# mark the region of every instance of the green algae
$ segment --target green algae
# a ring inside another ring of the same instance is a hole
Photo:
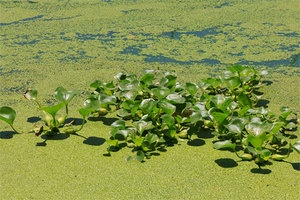
[[[299,66],[286,66],[286,63],[272,66],[263,66],[263,61],[286,60],[299,53],[299,18],[299,1],[230,1],[229,6],[220,6],[226,1],[191,1],[184,3],[149,1],[116,1],[106,2],[93,0],[88,3],[84,1],[45,1],[36,3],[1,1],[0,23],[13,23],[8,25],[1,25],[0,44],[1,65],[0,70],[0,104],[14,107],[18,114],[14,125],[25,131],[33,128],[33,123],[27,122],[28,118],[38,116],[40,112],[21,95],[29,87],[36,87],[40,92],[42,103],[55,99],[50,95],[59,85],[70,89],[76,88],[90,93],[89,84],[96,79],[107,81],[112,79],[115,74],[121,71],[136,73],[140,75],[145,68],[158,68],[162,71],[176,70],[180,81],[194,81],[214,75],[223,70],[226,65],[244,61],[261,62],[257,69],[268,69],[271,73],[266,78],[273,83],[264,89],[265,94],[264,99],[269,100],[268,107],[275,112],[279,112],[280,106],[287,105],[300,114]],[[241,199],[278,199],[285,198],[296,199],[299,194],[299,156],[293,153],[287,162],[275,162],[271,165],[264,167],[265,171],[258,172],[254,163],[237,162],[235,155],[229,152],[212,150],[212,139],[201,138],[207,145],[199,146],[179,145],[171,148],[143,164],[132,162],[128,163],[123,160],[131,152],[121,151],[108,158],[102,155],[106,150],[106,144],[92,145],[84,143],[88,137],[107,138],[109,129],[103,121],[88,121],[84,130],[80,133],[83,137],[72,135],[67,138],[46,141],[46,146],[35,146],[45,140],[28,135],[12,135],[8,126],[1,122],[0,138],[1,157],[0,178],[0,199],[153,199]],[[85,96],[81,95],[70,104],[70,116],[81,118],[76,109],[81,107]],[[230,158],[229,163],[236,163],[238,167],[232,165],[228,168],[218,164],[218,159]],[[147,62],[146,57],[167,58],[170,62]],[[204,59],[218,60],[222,64],[196,63]],[[139,49],[137,53],[120,53],[133,46]],[[198,33],[211,28],[208,35]],[[170,33],[175,30],[178,36],[172,38]],[[295,133],[299,138],[299,130]],[[116,116],[110,115],[111,120]]]

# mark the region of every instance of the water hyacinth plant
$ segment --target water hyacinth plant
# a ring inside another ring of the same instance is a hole
[[[52,136],[61,133],[59,132],[70,133],[74,133],[80,131],[83,127],[86,116],[91,112],[85,108],[80,109],[79,112],[83,118],[83,122],[80,128],[76,129],[71,126],[73,124],[65,124],[65,120],[67,119],[69,112],[68,105],[73,98],[77,95],[81,93],[80,91],[76,90],[71,90],[69,91],[62,87],[58,87],[54,93],[55,98],[60,102],[56,104],[51,106],[43,107],[38,99],[38,91],[35,89],[28,89],[24,92],[24,96],[26,99],[34,101],[37,105],[38,109],[42,111],[44,117],[43,119],[45,123],[45,128],[44,126],[34,129],[35,135],[38,136],[44,133],[48,136]],[[60,113],[58,116],[59,111],[63,108],[65,108],[65,113]],[[62,129],[63,131],[59,130]]]
[[[291,111],[288,107],[283,107],[281,116],[276,116],[265,108],[256,106],[262,94],[259,89],[265,85],[261,78],[268,72],[259,73],[253,68],[239,65],[229,67],[220,77],[206,79],[197,84],[190,82],[183,84],[177,81],[177,74],[168,72],[159,80],[155,80],[157,71],[151,70],[146,70],[144,75],[140,79],[134,74],[119,73],[115,76],[116,82],[104,83],[98,80],[91,84],[95,90],[87,101],[94,106],[94,110],[100,114],[105,115],[112,105],[121,119],[111,125],[110,138],[108,142],[108,154],[113,151],[117,151],[123,147],[132,148],[136,155],[127,157],[126,161],[133,160],[144,161],[144,158],[150,158],[154,151],[175,144],[182,139],[190,139],[192,134],[203,132],[207,129],[212,130],[217,139],[213,146],[217,149],[227,148],[236,152],[237,148],[245,151],[243,155],[236,154],[243,160],[254,160],[259,166],[270,159],[279,160],[287,158],[292,148],[296,148],[297,144],[290,144],[289,152],[285,155],[280,154],[282,148],[287,145],[284,131],[293,129],[297,127],[293,119],[287,119],[291,114],[297,117],[295,112]]]

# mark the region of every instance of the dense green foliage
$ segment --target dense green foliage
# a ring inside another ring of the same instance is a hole
[[[134,74],[119,73],[115,77],[116,81],[107,83],[97,80],[90,85],[94,90],[87,98],[79,112],[83,119],[82,126],[78,129],[73,128],[71,123],[65,125],[65,121],[68,116],[68,104],[80,91],[74,90],[68,91],[61,87],[56,89],[54,95],[59,103],[46,107],[42,107],[37,98],[37,90],[28,88],[24,94],[25,98],[36,102],[38,108],[43,112],[45,125],[34,129],[36,136],[44,133],[50,137],[61,132],[71,134],[81,130],[88,115],[92,113],[96,117],[105,115],[109,112],[115,111],[120,119],[111,124],[110,136],[107,142],[108,146],[106,155],[110,156],[114,152],[126,147],[132,148],[136,155],[127,157],[126,160],[136,160],[141,162],[153,155],[155,151],[162,151],[182,140],[190,140],[193,134],[200,135],[205,132],[209,131],[217,137],[213,147],[217,149],[227,149],[236,153],[239,158],[249,161],[253,159],[258,166],[264,165],[269,159],[282,160],[288,157],[292,149],[300,153],[300,143],[288,144],[286,138],[285,130],[292,130],[297,128],[296,113],[287,107],[281,107],[281,114],[277,116],[258,103],[262,94],[259,89],[268,83],[261,80],[262,76],[267,75],[266,70],[259,73],[253,68],[237,65],[228,67],[224,73],[217,78],[208,78],[196,84],[191,82],[182,83],[178,82],[176,74],[168,72],[158,78],[158,71],[152,70],[146,70],[143,76],[139,78]],[[12,126],[16,113],[11,107],[1,107],[0,118]],[[65,107],[65,113],[57,116],[58,111]]]

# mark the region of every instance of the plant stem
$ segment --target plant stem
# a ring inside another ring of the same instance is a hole
[[[34,100],[37,104],[39,108],[42,108],[41,104],[37,101],[39,100]]]
[[[80,129],[81,131],[83,127],[85,122],[85,117],[82,118],[83,120],[80,128],[75,131],[76,132],[80,131]]]
[[[16,130],[13,126],[14,125],[10,124],[11,128],[18,134],[22,134]]]

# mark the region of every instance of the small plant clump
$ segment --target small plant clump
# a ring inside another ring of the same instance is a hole
[[[177,75],[173,72],[168,72],[158,79],[157,75],[158,71],[152,70],[146,70],[143,76],[139,78],[134,74],[119,73],[114,77],[116,82],[105,83],[97,79],[90,85],[94,90],[87,98],[79,112],[83,119],[83,123],[78,130],[64,122],[68,116],[68,104],[80,91],[74,90],[68,91],[61,87],[57,88],[54,94],[59,103],[43,108],[37,98],[37,89],[29,89],[24,93],[24,97],[35,102],[44,115],[45,126],[35,129],[35,136],[44,133],[49,136],[55,135],[62,132],[70,134],[80,131],[83,127],[86,118],[91,112],[95,116],[104,116],[114,110],[120,119],[111,124],[110,136],[107,140],[107,155],[126,147],[132,148],[136,155],[126,157],[126,161],[135,160],[142,162],[151,157],[156,150],[160,151],[183,140],[190,140],[193,134],[200,135],[208,131],[212,132],[216,139],[213,144],[214,149],[227,149],[234,152],[240,159],[249,161],[253,160],[259,167],[264,164],[270,159],[279,161],[288,158],[292,149],[300,154],[300,141],[293,144],[287,142],[286,130],[295,130],[297,126],[297,114],[287,107],[281,107],[281,114],[277,116],[258,103],[263,93],[258,90],[267,84],[261,78],[268,73],[265,71],[259,72],[251,67],[237,65],[228,67],[226,71],[217,78],[208,78],[196,84],[192,82],[181,83],[177,81]],[[0,107],[0,118],[6,122],[17,132],[13,126],[16,113],[11,107]],[[64,107],[64,114],[56,115]],[[287,144],[289,148],[285,151]]]

